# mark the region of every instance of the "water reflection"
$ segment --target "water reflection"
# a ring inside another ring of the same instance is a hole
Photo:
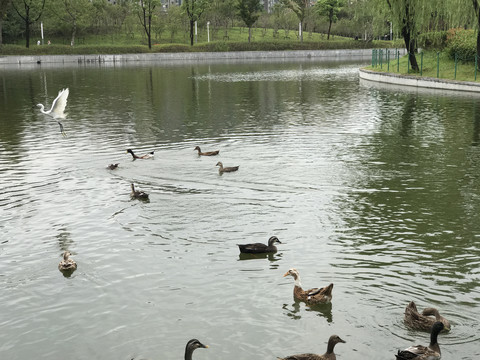
[[[294,299],[294,303],[290,304],[283,304],[282,309],[286,311],[283,313],[294,320],[300,320],[302,317],[302,313],[301,315],[302,308],[307,312],[311,312],[316,314],[317,316],[325,318],[329,324],[330,323],[333,322],[332,309],[332,303],[321,304],[309,305],[302,302],[298,300]]]

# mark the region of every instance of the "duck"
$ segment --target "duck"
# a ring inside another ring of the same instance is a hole
[[[427,346],[418,345],[412,346],[404,350],[399,350],[397,354],[395,355],[397,360],[439,360],[441,357],[441,353],[439,345],[437,341],[438,335],[444,328],[444,324],[440,321],[436,321],[432,327],[431,330],[430,344],[426,347]]]
[[[198,151],[198,155],[201,156],[214,156],[219,154],[219,150],[204,152],[202,152],[199,146],[197,146],[193,149]]]
[[[109,164],[107,167],[107,169],[112,170],[116,169],[118,167],[119,163],[114,163],[116,164]]]
[[[194,350],[198,348],[207,348],[210,346],[202,344],[199,340],[195,339],[192,339],[187,342],[185,350],[185,355],[184,359],[187,360],[192,360],[192,355]]]
[[[327,347],[327,351],[325,354],[321,355],[310,353],[301,354],[288,356],[284,358],[276,358],[282,360],[336,360],[336,356],[334,352],[334,348],[337,343],[347,343],[343,340],[337,335],[332,335],[329,339]]]
[[[277,247],[273,244],[277,243],[282,244],[276,236],[271,236],[268,241],[268,246],[262,243],[240,244],[236,244],[239,248],[241,253],[252,253],[256,254],[261,253],[272,253],[277,252]]]
[[[131,149],[127,149],[126,152],[131,154],[133,158],[133,160],[140,159],[146,159],[153,158],[154,156],[154,151],[148,153],[140,156],[136,155]]]
[[[74,260],[70,258],[71,254],[69,251],[65,251],[63,254],[63,260],[59,263],[58,267],[60,271],[72,271],[77,269],[77,265],[75,261]]]
[[[301,286],[300,278],[299,273],[296,268],[290,268],[283,276],[285,277],[289,275],[293,277],[295,281],[294,292],[294,298],[304,302],[311,305],[318,304],[323,304],[330,303],[332,298],[333,283],[332,283],[325,287],[321,288],[314,288],[307,290],[303,290]]]
[[[239,168],[239,166],[229,167],[223,167],[223,163],[221,162],[217,162],[216,166],[219,166],[219,173],[222,174],[224,172],[233,172],[238,170]]]
[[[147,200],[149,199],[149,195],[146,193],[142,191],[135,190],[134,184],[132,182],[131,184],[131,197],[137,199],[143,200]]]
[[[450,331],[451,327],[449,321],[440,315],[439,311],[435,308],[429,307],[430,308],[425,308],[421,314],[418,311],[415,303],[412,300],[407,306],[405,310],[404,321],[407,326],[415,330],[430,331],[433,325],[436,321],[441,321],[444,325],[444,331]]]

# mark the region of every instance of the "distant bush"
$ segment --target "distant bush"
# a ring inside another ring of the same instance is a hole
[[[446,47],[445,49],[451,58],[455,58],[455,54],[461,61],[474,61],[476,52],[476,35],[474,30],[457,29],[451,29],[447,31],[446,43]]]
[[[447,35],[447,31],[439,31],[435,32],[432,32],[421,34],[418,39],[417,43],[419,47],[427,49],[433,49],[442,50],[446,45]]]

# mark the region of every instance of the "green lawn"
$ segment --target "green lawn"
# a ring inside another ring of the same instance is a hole
[[[409,65],[407,55],[399,59],[395,57],[392,50],[389,57],[391,59],[388,63],[386,60],[385,50],[383,50],[383,61],[377,61],[376,66],[370,66],[366,68],[370,70],[396,73],[411,76],[418,76],[464,81],[480,81],[480,73],[475,74],[475,66],[474,62],[463,62],[459,61],[455,65],[455,60],[450,58],[446,53],[431,51],[426,51],[421,54],[417,54],[416,57],[420,70],[419,72],[414,72]]]
[[[154,52],[239,51],[313,50],[336,49],[384,48],[391,48],[401,46],[401,42],[395,41],[364,41],[332,35],[328,41],[326,34],[312,33],[305,32],[303,44],[298,40],[296,31],[286,32],[280,29],[275,35],[273,29],[252,29],[252,42],[248,44],[248,28],[234,27],[228,29],[227,34],[223,28],[216,31],[211,30],[209,43],[205,29],[199,29],[198,39],[194,46],[190,46],[189,33],[183,31],[175,33],[172,39],[170,30],[152,37],[152,50],[148,49],[146,37],[139,33],[128,34],[120,33],[105,35],[98,35],[78,36],[74,47],[70,47],[70,40],[64,38],[46,37],[45,42],[51,39],[51,45],[36,46],[37,37],[32,36],[30,48],[26,48],[24,42],[13,45],[4,45],[0,47],[0,55],[20,55],[103,54],[139,53]]]

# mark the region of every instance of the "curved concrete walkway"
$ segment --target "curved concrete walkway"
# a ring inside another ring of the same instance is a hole
[[[419,77],[409,76],[391,73],[379,72],[363,69],[359,69],[359,75],[361,79],[363,79],[377,82],[408,86],[437,89],[476,92],[480,92],[480,83],[433,78],[427,77]]]

